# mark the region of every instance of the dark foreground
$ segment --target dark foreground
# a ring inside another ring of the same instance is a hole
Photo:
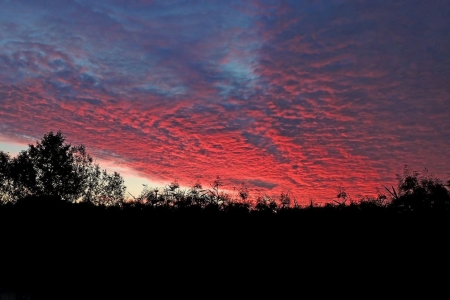
[[[354,212],[339,210],[289,210],[272,213],[247,214],[237,211],[228,213],[212,209],[205,211],[193,208],[175,211],[164,210],[108,209],[69,204],[0,206],[0,300],[12,295],[18,299],[136,299],[193,297],[220,298],[229,296],[233,298],[267,296],[274,291],[278,296],[291,289],[296,292],[295,298],[311,290],[318,296],[337,292],[335,285],[357,294],[362,285],[366,287],[359,296],[364,299],[393,287],[410,293],[430,282],[433,286],[427,293],[439,292],[443,297],[448,296],[450,219],[448,213],[398,213],[386,211]]]

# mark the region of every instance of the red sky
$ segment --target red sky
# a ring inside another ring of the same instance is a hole
[[[333,201],[340,185],[354,198],[376,194],[381,184],[396,184],[395,176],[407,164],[420,171],[426,168],[442,179],[450,176],[450,81],[450,5],[447,0],[423,1],[392,0],[366,1],[309,0],[305,1],[157,1],[19,0],[1,2],[0,19],[0,136],[3,151],[14,151],[13,145],[33,143],[49,131],[61,130],[71,144],[85,144],[90,154],[109,167],[121,171],[130,186],[139,186],[143,178],[160,187],[174,180],[187,187],[198,179],[206,188],[218,174],[230,190],[244,182],[254,196],[261,194],[276,195],[289,191],[300,203]]]

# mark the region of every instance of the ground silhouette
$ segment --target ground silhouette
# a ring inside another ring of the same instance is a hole
[[[146,189],[132,201],[124,201],[121,177],[117,174],[109,175],[93,164],[84,149],[65,144],[62,134],[48,133],[39,144],[13,158],[0,151],[2,199],[0,207],[0,296],[21,299],[145,299],[152,297],[215,297],[228,295],[246,297],[268,296],[269,290],[276,290],[275,298],[294,287],[297,296],[307,291],[301,282],[321,283],[323,289],[314,290],[317,296],[323,291],[336,292],[329,284],[336,281],[351,286],[368,284],[369,291],[395,287],[414,290],[419,278],[424,286],[427,279],[433,279],[433,291],[443,290],[448,295],[445,281],[448,277],[450,218],[450,196],[448,183],[429,175],[405,169],[396,187],[385,187],[387,195],[350,202],[344,190],[340,190],[335,202],[322,205],[311,204],[302,206],[292,202],[288,194],[281,194],[279,199],[260,197],[253,206],[248,200],[248,192],[243,185],[239,191],[239,198],[235,199],[219,190],[222,181],[217,176],[211,189],[205,189],[198,183],[184,192],[175,181],[163,191]],[[63,185],[66,180],[77,187]]]

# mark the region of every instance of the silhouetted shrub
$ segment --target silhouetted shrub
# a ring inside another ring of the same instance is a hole
[[[423,175],[416,171],[412,171],[405,165],[403,175],[397,175],[398,179],[398,188],[399,192],[397,197],[392,200],[391,206],[401,211],[426,211],[431,209],[436,210],[443,210],[448,211],[450,208],[450,194],[447,186],[439,179],[431,175],[427,174],[427,170],[425,170],[425,174]]]

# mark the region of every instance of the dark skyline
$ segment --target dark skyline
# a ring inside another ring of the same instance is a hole
[[[332,0],[302,1],[96,1],[79,0],[49,1],[0,1],[0,140],[7,152],[15,144],[33,143],[49,131],[61,130],[72,144],[84,144],[93,156],[128,172],[122,173],[130,185],[131,175],[143,177],[160,186],[175,180],[186,186],[198,179],[205,187],[219,174],[229,189],[244,182],[256,193],[278,194],[283,191],[291,191],[299,201],[328,200],[334,197],[339,186],[344,186],[351,196],[374,194],[381,184],[395,184],[395,174],[401,172],[405,163],[420,171],[425,167],[438,176],[448,178],[450,143],[450,5],[448,1],[336,1]]]

